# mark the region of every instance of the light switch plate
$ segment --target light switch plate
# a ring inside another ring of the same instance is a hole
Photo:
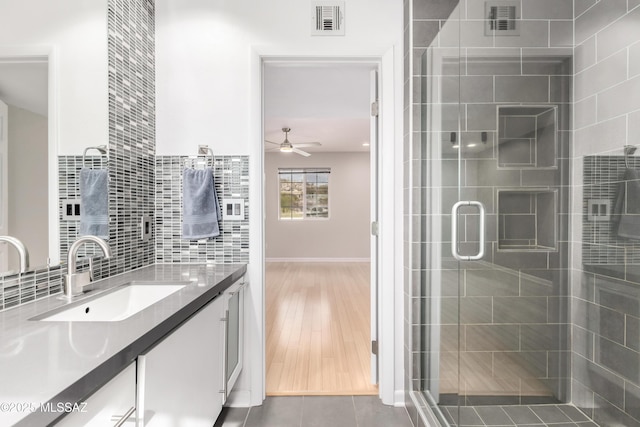
[[[610,221],[611,217],[611,201],[607,199],[588,199],[588,206],[587,217],[588,221]]]
[[[244,209],[245,199],[234,198],[232,199],[223,199],[222,208],[223,220],[234,221],[239,221],[244,219]]]

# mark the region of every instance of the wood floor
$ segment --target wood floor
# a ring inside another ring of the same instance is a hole
[[[266,384],[266,395],[354,395],[377,394],[378,388],[370,383],[370,294],[369,263],[278,263],[266,263],[266,363],[267,367]]]

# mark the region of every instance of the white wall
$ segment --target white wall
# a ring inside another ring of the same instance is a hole
[[[311,157],[275,152],[265,154],[265,238],[267,259],[337,259],[368,260],[370,256],[370,234],[369,230],[370,218],[370,153],[314,153]],[[282,221],[278,219],[279,207],[278,168],[311,168],[314,167],[327,167],[331,169],[329,188],[329,218],[297,221]]]
[[[156,35],[157,151],[159,155],[182,154],[194,154],[198,144],[208,143],[219,154],[249,154],[249,146],[261,143],[253,138],[248,125],[251,97],[251,50],[267,54],[299,54],[303,56],[378,56],[401,40],[402,2],[383,0],[350,0],[346,2],[346,35],[342,37],[310,37],[310,2],[295,0],[273,0],[267,1],[245,0],[228,1],[216,0],[156,0]]]
[[[48,186],[42,184],[48,181],[48,121],[46,117],[9,105],[8,116],[8,185],[10,189],[8,193],[8,234],[21,240],[28,249],[30,258],[30,265],[36,267],[46,265],[49,251],[48,240]],[[18,260],[15,251],[10,248],[9,253],[11,259]],[[15,261],[12,265],[18,265]]]
[[[107,31],[107,0],[65,0],[61,2],[48,0],[32,0],[26,1],[0,0],[0,56],[53,49],[53,57],[50,61],[50,70],[57,78],[52,89],[57,93],[57,103],[54,107],[58,119],[57,130],[59,154],[80,154],[87,145],[108,144]]]
[[[247,329],[245,367],[231,400],[231,405],[261,404],[264,390],[264,300],[262,164],[261,60],[278,58],[325,58],[356,57],[381,59],[382,103],[382,137],[380,177],[383,182],[380,192],[381,218],[381,299],[384,303],[380,322],[389,333],[381,332],[381,377],[380,393],[385,403],[402,403],[404,388],[402,366],[402,345],[394,345],[394,336],[399,334],[401,344],[402,304],[402,272],[393,266],[402,250],[401,233],[398,233],[401,214],[401,183],[393,180],[402,176],[393,171],[401,167],[402,109],[402,2],[385,0],[346,0],[345,37],[310,37],[310,2],[295,0],[235,0],[156,0],[156,138],[158,155],[195,154],[198,144],[209,144],[217,154],[248,154],[250,158],[250,254],[246,325]]]

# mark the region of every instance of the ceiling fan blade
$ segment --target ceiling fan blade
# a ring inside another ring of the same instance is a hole
[[[311,154],[293,147],[292,151],[300,155],[307,157],[309,157]]]
[[[319,142],[304,142],[300,143],[293,143],[291,144],[295,147],[314,147],[323,145]]]
[[[264,141],[271,144],[280,145],[280,143],[270,141],[266,140]]]

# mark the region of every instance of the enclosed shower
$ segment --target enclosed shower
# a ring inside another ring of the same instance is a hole
[[[406,356],[408,405],[416,410],[415,423],[446,426],[565,425],[640,426],[640,218],[640,162],[632,155],[640,141],[640,0],[415,0],[406,2],[406,29],[411,48],[406,61],[412,76],[408,81],[407,121],[411,130],[406,137],[406,230]]]

